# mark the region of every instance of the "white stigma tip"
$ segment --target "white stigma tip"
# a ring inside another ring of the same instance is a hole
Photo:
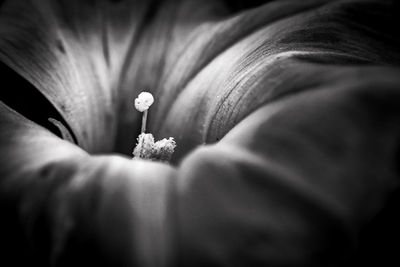
[[[154,102],[154,98],[152,94],[148,92],[141,92],[135,100],[134,103],[135,108],[140,112],[143,112],[149,109],[149,108]]]

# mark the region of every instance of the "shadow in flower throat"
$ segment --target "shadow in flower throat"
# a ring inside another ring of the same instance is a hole
[[[77,144],[77,140],[72,131],[68,125],[59,113],[49,101],[30,83],[3,63],[0,61],[0,72],[2,75],[3,84],[6,84],[12,90],[0,90],[0,101],[1,101],[28,119],[42,126],[61,138],[65,139],[65,135],[69,135],[72,142]]]

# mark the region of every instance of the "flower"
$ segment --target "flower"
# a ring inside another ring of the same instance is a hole
[[[0,106],[0,194],[3,261],[19,266],[95,266],[230,266],[234,265],[299,266],[333,265],[346,262],[361,229],[384,208],[389,195],[398,188],[399,92],[399,36],[397,32],[398,8],[393,1],[372,0],[342,1],[309,0],[301,1],[250,1],[206,1],[130,1],[64,1],[2,0],[0,11],[0,59],[7,67],[2,68],[3,85]],[[157,100],[148,119],[154,137],[174,136],[178,146],[169,165],[158,162],[128,159],[132,149],[131,141],[140,133],[140,113],[132,111],[132,101],[141,88],[150,88]],[[74,143],[60,138],[69,134]],[[372,253],[358,253],[368,260]]]

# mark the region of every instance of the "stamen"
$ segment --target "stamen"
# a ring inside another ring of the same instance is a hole
[[[149,107],[154,103],[154,98],[151,93],[147,92],[142,92],[137,97],[134,102],[134,106],[138,111],[143,113],[142,122],[141,133],[137,139],[137,143],[135,148],[133,152],[134,158],[146,159],[155,161],[159,161],[168,162],[171,158],[173,153],[176,146],[176,143],[172,137],[167,139],[165,138],[159,141],[154,142],[154,138],[151,133],[145,134],[146,128],[148,112]]]

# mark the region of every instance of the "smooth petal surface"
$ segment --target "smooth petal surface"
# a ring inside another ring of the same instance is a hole
[[[232,129],[218,144],[197,150],[183,161],[176,184],[178,191],[176,195],[178,208],[179,258],[184,266],[359,266],[360,259],[353,263],[349,260],[357,251],[360,231],[385,205],[388,197],[399,185],[398,171],[400,100],[398,70],[362,68],[341,74],[342,81],[337,79],[336,73],[327,74],[324,83],[311,87],[307,91],[290,95],[258,110]],[[373,77],[360,80],[359,77]]]
[[[170,232],[166,229],[168,222],[167,206],[169,195],[168,177],[174,174],[174,170],[167,165],[143,161],[137,161],[115,156],[102,156],[92,157],[80,149],[66,141],[61,140],[46,130],[27,120],[1,104],[0,109],[0,145],[1,149],[0,188],[0,198],[2,218],[0,223],[1,237],[2,264],[11,262],[13,266],[89,266],[94,264],[101,266],[146,266],[165,263],[169,250],[168,240]]]

